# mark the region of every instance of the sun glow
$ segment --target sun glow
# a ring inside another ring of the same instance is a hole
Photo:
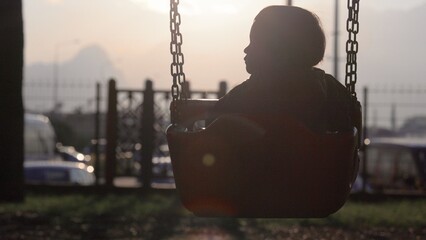
[[[179,7],[180,11],[184,14],[195,15],[209,15],[226,14],[226,15],[238,13],[238,4],[244,1],[235,1],[231,2],[223,0],[210,1],[204,0],[181,0]],[[138,4],[142,4],[152,11],[163,13],[168,13],[170,9],[170,0],[130,0]]]
[[[46,1],[52,4],[55,4],[60,3],[63,1],[61,0],[48,0]]]

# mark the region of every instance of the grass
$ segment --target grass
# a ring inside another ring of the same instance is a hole
[[[69,194],[60,196],[56,195],[43,195],[31,194],[26,197],[25,203],[12,203],[0,205],[0,213],[27,212],[36,212],[43,215],[61,217],[75,217],[88,218],[96,216],[114,216],[119,215],[125,217],[134,217],[138,216],[143,217],[148,215],[159,214],[168,210],[173,211],[172,206],[175,200],[158,194],[154,194],[143,197],[137,194],[116,195],[116,194],[101,195],[93,194],[88,195],[76,194]]]
[[[375,203],[349,202],[337,213],[329,217],[331,219],[343,225],[352,226],[366,226],[389,227],[422,227],[426,226],[426,199],[420,200],[390,200],[383,202]]]
[[[152,194],[145,196],[138,194],[126,194],[122,195],[116,194],[90,194],[84,195],[80,194],[50,195],[28,194],[24,203],[10,204],[0,204],[0,240],[4,235],[6,239],[125,239],[129,237],[145,235],[149,239],[161,239],[161,236],[172,235],[172,228],[162,227],[168,225],[173,226],[177,215],[184,215],[183,209],[176,207],[176,198],[158,194]],[[34,234],[39,234],[41,238],[34,238]]]
[[[10,204],[0,204],[0,214],[7,214],[31,212],[46,216],[59,218],[91,218],[101,216],[118,216],[135,219],[159,215],[167,215],[175,217],[187,217],[192,215],[182,208],[176,196],[172,194],[168,195],[156,194],[151,194],[144,196],[137,194],[126,194],[122,195],[114,194],[103,195],[93,194],[86,195],[78,194],[69,194],[60,196],[56,195],[47,195],[29,194],[24,203]],[[265,220],[271,222],[277,221],[283,224],[320,225],[353,226],[361,227],[364,226],[390,226],[388,227],[426,226],[426,199],[415,200],[391,200],[379,202],[360,202],[348,201],[343,208],[336,213],[326,218],[320,219],[287,219],[279,220],[275,219]]]
[[[283,219],[259,220],[268,225],[289,225],[312,226],[328,226],[348,228],[381,227],[397,228],[418,227],[416,228],[426,227],[426,199],[420,200],[391,200],[380,202],[370,203],[372,202],[357,202],[349,201],[344,205],[342,209],[326,218],[314,219]]]
[[[273,232],[279,229],[296,227],[305,228],[359,229],[372,228],[404,229],[413,228],[426,231],[426,199],[408,200],[390,200],[378,202],[370,202],[350,201],[338,212],[326,218],[320,219],[241,219],[219,218],[197,218],[182,208],[176,195],[155,193],[146,195],[138,194],[78,194],[54,195],[36,194],[28,194],[25,203],[9,204],[0,204],[0,235],[8,236],[8,239],[21,239],[12,237],[19,231],[27,236],[35,231],[43,235],[43,239],[54,239],[58,237],[65,239],[126,239],[132,236],[142,236],[146,239],[183,239],[186,237],[178,238],[182,233],[196,229],[216,229],[215,231],[223,230],[233,235],[228,239],[245,239],[248,234],[265,234]],[[262,235],[255,235],[254,239]]]

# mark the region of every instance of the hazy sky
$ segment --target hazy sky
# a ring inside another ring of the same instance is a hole
[[[25,59],[27,65],[40,62],[52,63],[56,52],[59,62],[69,61],[83,47],[96,44],[105,49],[114,64],[123,74],[123,79],[119,79],[119,86],[141,86],[144,79],[152,78],[156,87],[168,88],[171,81],[169,70],[171,58],[169,51],[170,34],[169,29],[169,0],[23,0],[24,6],[25,36]],[[218,80],[226,79],[233,86],[247,78],[243,60],[243,49],[248,43],[248,35],[253,18],[264,6],[286,3],[281,0],[216,0],[212,1],[202,0],[181,0],[182,24],[181,29],[184,38],[185,70],[187,77],[195,88],[216,88]],[[393,46],[384,46],[391,43],[385,39],[379,42],[374,34],[378,31],[384,31],[383,26],[393,27],[379,17],[391,13],[395,16],[402,16],[406,13],[426,4],[426,0],[361,0],[361,29],[360,58],[360,81],[371,81],[367,76],[373,76],[376,81],[384,81],[387,75],[380,74],[388,68],[394,68],[391,61],[386,55],[390,49],[400,49]],[[331,63],[333,35],[333,15],[334,1],[316,0],[293,0],[293,4],[313,11],[321,18],[328,42],[326,56],[320,67],[332,73]],[[420,53],[415,47],[404,56],[408,59],[414,60],[409,54],[421,53],[422,60],[416,60],[417,65],[409,66],[400,74],[404,75],[419,70],[410,79],[414,81],[421,81],[424,75],[424,33],[419,40]],[[340,13],[342,19],[339,30],[341,34],[341,58],[345,59],[344,44],[347,35],[345,31],[345,19],[347,14],[346,0],[341,0]],[[400,25],[401,29],[421,29],[422,23],[417,26]],[[343,77],[344,63],[342,60],[340,73],[339,79]],[[398,24],[404,24],[403,18],[401,21],[393,19]],[[409,45],[410,41],[401,42],[402,45]],[[393,36],[392,30],[389,30],[387,36]],[[371,66],[380,63],[384,65]],[[395,62],[396,67],[401,63]]]

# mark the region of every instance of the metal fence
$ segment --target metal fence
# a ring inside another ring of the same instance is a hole
[[[151,184],[153,164],[153,156],[168,156],[164,147],[167,143],[165,132],[167,127],[170,123],[170,118],[169,107],[171,99],[169,94],[169,90],[157,90],[153,89],[152,81],[147,79],[144,90],[118,89],[114,80],[110,80],[108,89],[108,109],[106,129],[106,136],[107,140],[105,166],[105,181],[106,185],[113,185],[114,179],[117,174],[138,175],[144,187],[150,188]],[[196,97],[200,96],[204,98],[212,97],[217,98],[226,93],[226,84],[222,83],[217,91],[200,91],[192,90],[188,87],[190,95]]]
[[[25,80],[23,89],[24,101],[26,111],[30,112],[43,113],[55,112],[64,113],[91,113],[95,112],[96,104],[96,81],[85,79],[73,79],[63,82],[56,86],[52,81],[40,79]],[[103,96],[106,96],[106,81],[101,84]],[[106,104],[101,104],[102,111],[106,110]]]
[[[105,179],[106,184],[112,185],[116,176],[133,176],[140,178],[142,182],[148,182],[151,174],[153,156],[167,156],[165,131],[170,122],[170,114],[169,107],[171,99],[170,89],[154,89],[146,82],[144,89],[123,89],[106,82],[95,84],[82,81],[71,84],[65,84],[59,85],[58,103],[53,102],[52,83],[41,81],[27,81],[24,88],[24,98],[27,111],[46,114],[51,117],[52,121],[65,121],[79,135],[86,134],[86,142],[91,153],[94,157],[96,166],[97,176]],[[414,134],[426,136],[426,86],[420,85],[401,85],[397,86],[384,85],[365,87],[358,95],[363,106],[364,124],[368,129],[368,137],[381,136],[399,136]],[[216,98],[226,92],[226,85],[212,91],[196,90],[190,89],[190,98]],[[108,137],[108,146],[102,143]],[[115,120],[107,116],[107,111],[110,116],[115,116]]]
[[[369,86],[364,88],[361,96],[364,108],[363,111],[366,120],[363,124],[370,129],[370,134],[374,134],[378,133],[401,136],[414,134],[416,132],[419,134],[426,134],[426,129],[420,129],[423,121],[424,128],[426,128],[426,86],[422,85],[399,85],[397,86],[383,85],[381,86]],[[413,129],[417,127],[417,131]],[[417,123],[417,126],[412,125]]]

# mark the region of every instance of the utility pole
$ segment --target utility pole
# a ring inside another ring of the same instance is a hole
[[[287,0],[287,5],[291,6],[292,4],[292,0]]]
[[[396,104],[394,103],[392,103],[391,108],[391,120],[390,118],[391,125],[391,129],[395,134],[396,130]]]
[[[339,3],[338,5],[339,0],[335,0],[335,20],[334,39],[334,77],[338,79],[339,78],[338,73],[339,75],[339,66],[338,68],[339,56],[338,52],[339,50],[339,8]]]

